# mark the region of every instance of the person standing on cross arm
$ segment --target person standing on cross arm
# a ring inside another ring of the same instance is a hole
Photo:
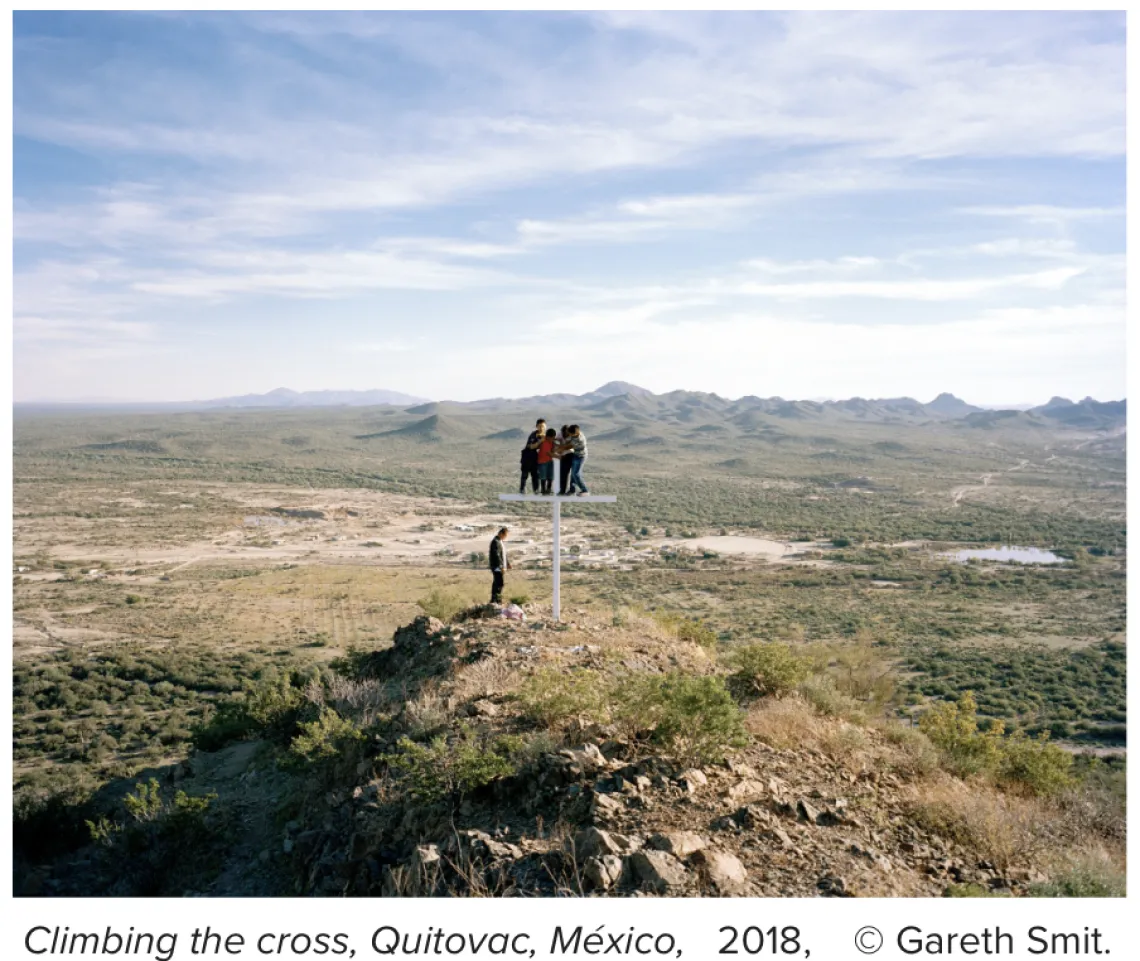
[[[493,574],[492,590],[490,604],[500,604],[502,600],[502,593],[505,581],[505,571],[510,569],[510,565],[507,559],[504,542],[509,535],[509,528],[503,526],[491,541],[489,552],[489,566]]]
[[[572,459],[568,452],[571,450],[568,425],[562,425],[553,454],[553,456],[559,459],[559,468],[560,482],[558,496],[568,496],[568,485]]]
[[[540,417],[536,423],[536,428],[528,437],[525,445],[521,453],[521,476],[519,494],[525,494],[526,484],[528,477],[531,479],[532,493],[539,494],[538,449],[545,435],[546,427],[544,419]]]
[[[577,488],[577,496],[586,496],[589,492],[580,475],[580,471],[587,457],[587,448],[585,436],[578,425],[571,425],[569,429],[570,433],[569,437],[572,461],[570,471],[569,491],[573,492]]]

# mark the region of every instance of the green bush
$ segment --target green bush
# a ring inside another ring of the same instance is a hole
[[[520,594],[509,598],[509,602],[517,605],[521,607],[531,602],[531,597],[526,594]]]
[[[740,698],[771,696],[778,697],[788,694],[811,674],[811,664],[807,658],[795,652],[786,644],[775,642],[764,644],[754,644],[733,649],[727,658],[728,664],[733,671],[729,678],[729,683],[734,693]]]
[[[718,639],[716,632],[697,620],[670,613],[656,613],[653,620],[680,640],[697,644],[707,649],[712,650],[716,648]]]
[[[798,684],[799,694],[821,715],[843,718],[854,721],[865,721],[865,714],[860,703],[853,698],[839,690],[833,677],[821,674],[809,676]]]
[[[516,765],[509,756],[510,744],[483,745],[477,742],[466,728],[458,738],[450,742],[441,735],[426,746],[403,737],[398,743],[398,752],[383,757],[403,789],[413,798],[423,803],[432,803],[461,797],[494,781],[515,774]]]
[[[1126,879],[1124,872],[1109,869],[1105,866],[1079,866],[1065,871],[1046,882],[1034,884],[1029,887],[1028,894],[1033,897],[1093,898],[1126,897]]]
[[[943,702],[933,707],[920,718],[919,728],[942,753],[947,767],[954,773],[961,776],[983,773],[991,773],[997,769],[1003,754],[1003,726],[999,721],[984,731],[979,730],[976,712],[976,702],[971,692],[966,692],[958,702]]]
[[[123,803],[133,820],[141,823],[155,820],[163,811],[164,806],[160,794],[160,785],[156,778],[152,778],[146,783],[140,782],[135,784],[135,793],[126,795],[123,799]]]
[[[289,751],[293,758],[299,761],[311,763],[327,760],[342,756],[366,738],[351,720],[342,717],[331,708],[322,707],[317,720],[299,724],[299,734],[290,742]]]
[[[258,684],[247,681],[244,694],[234,701],[225,702],[208,721],[194,729],[192,737],[195,746],[204,751],[215,751],[233,741],[253,737],[264,737],[287,742],[293,737],[298,719],[305,702],[303,692],[289,675],[282,675],[276,679]]]
[[[544,668],[531,676],[525,681],[518,695],[526,714],[534,721],[546,727],[555,727],[573,718],[581,718],[596,722],[603,722],[608,719],[609,685],[611,681],[596,671],[585,669],[563,671],[552,668]]]
[[[747,745],[742,712],[719,677],[673,674],[640,676],[616,687],[613,713],[617,721],[636,731],[651,731],[651,739],[687,763],[709,763],[723,759],[729,751]]]
[[[977,704],[972,693],[968,691],[957,701],[944,701],[927,711],[919,720],[919,728],[943,754],[946,766],[960,776],[993,772],[1001,760],[1003,727],[1000,721],[983,731],[978,730]]]
[[[466,602],[455,593],[437,588],[433,588],[426,596],[418,600],[417,605],[428,615],[446,623],[453,621],[467,606]]]
[[[1073,760],[1069,753],[1049,742],[1047,733],[1032,739],[1020,734],[1005,739],[996,777],[999,784],[1027,791],[1037,795],[1054,795],[1074,785],[1076,781],[1072,774]]]
[[[941,751],[947,768],[960,776],[987,774],[1003,787],[1037,795],[1056,794],[1074,785],[1071,755],[1049,742],[1047,732],[1031,739],[1021,732],[1005,737],[1002,721],[991,721],[983,731],[979,726],[973,694],[967,691],[957,703],[945,702],[935,706],[920,719],[920,728]]]

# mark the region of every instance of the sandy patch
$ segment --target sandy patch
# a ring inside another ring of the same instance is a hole
[[[654,547],[675,547],[693,550],[708,550],[726,554],[737,554],[763,557],[775,560],[783,559],[799,552],[805,545],[796,545],[758,537],[728,535],[730,536],[709,536],[694,538],[684,538],[658,539],[651,542]]]

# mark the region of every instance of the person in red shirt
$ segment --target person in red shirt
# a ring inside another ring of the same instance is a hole
[[[554,460],[554,454],[556,431],[551,428],[546,431],[545,435],[538,448],[538,474],[541,485],[541,495],[552,495]]]

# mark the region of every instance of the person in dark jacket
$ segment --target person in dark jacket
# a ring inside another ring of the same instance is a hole
[[[559,434],[554,451],[554,456],[559,458],[559,472],[560,476],[559,497],[568,495],[567,487],[573,460],[571,456],[566,456],[571,449],[568,425],[563,425]]]
[[[539,418],[536,423],[536,428],[528,437],[525,445],[521,453],[521,466],[520,494],[525,494],[527,478],[531,479],[532,493],[539,493],[538,449],[545,436],[546,426],[544,418]]]
[[[504,542],[509,535],[509,528],[503,526],[491,541],[489,552],[489,566],[493,574],[491,604],[500,604],[502,599],[502,591],[505,583],[504,578],[505,571],[510,569],[510,565],[507,559]]]

